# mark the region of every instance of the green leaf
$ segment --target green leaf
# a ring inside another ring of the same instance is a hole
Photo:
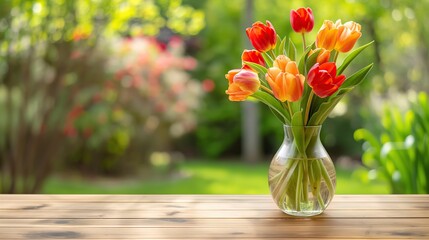
[[[275,60],[271,59],[271,57],[267,54],[269,53],[264,52],[266,53],[262,53],[262,55],[266,64],[267,64],[268,68],[272,67],[273,65],[273,61]]]
[[[307,58],[306,63],[306,72],[308,72],[314,65],[317,61],[317,58],[319,54],[322,50],[323,49],[318,49],[315,51]]]
[[[277,41],[275,50],[275,54],[278,56],[279,55],[285,55],[286,46],[286,42],[287,40],[286,36],[282,39],[281,39],[278,34],[277,37]]]
[[[334,49],[333,49],[330,54],[329,62],[336,62],[334,60],[335,56],[337,53],[338,52]]]
[[[291,108],[292,115],[296,112],[303,110],[301,109],[301,105],[300,101],[296,101],[294,102],[289,102],[288,106]]]
[[[269,70],[265,67],[256,63],[245,61],[244,63],[260,73],[263,73],[265,75],[268,71]]]
[[[315,46],[315,41],[312,45],[308,46],[306,50],[304,51],[303,55],[302,55],[298,65],[299,71],[301,74],[306,75],[306,63],[308,56],[308,54],[313,47]]]
[[[281,42],[280,48],[278,53],[276,54],[279,55],[284,55],[288,54],[284,51],[286,51],[286,38],[285,36]]]
[[[316,112],[317,112],[321,104],[329,100],[329,98],[320,98],[315,94],[313,95],[313,99],[312,101],[308,118],[311,119],[311,116]],[[310,90],[312,90],[311,87]]]
[[[295,112],[292,117],[292,126],[302,126],[304,125],[303,122],[302,110]]]
[[[310,94],[312,90],[312,89],[305,80],[304,85],[304,87],[303,94],[300,101],[301,105],[300,103],[300,108],[304,110],[304,112],[307,111],[306,108],[307,106],[307,102]]]
[[[276,116],[278,120],[284,124],[286,124],[286,122],[284,116],[280,114],[273,108],[268,106],[271,112]]]
[[[280,51],[281,45],[282,40],[278,34],[277,35],[276,46],[274,50],[274,51],[278,56]]]
[[[287,51],[287,55],[290,60],[295,61],[297,53],[296,55],[296,48],[294,44],[290,38],[289,41]]]
[[[365,78],[369,72],[372,68],[373,67],[373,63],[371,63],[371,64],[363,68],[347,78],[340,88],[340,89],[344,89],[353,88],[362,82]]]
[[[273,110],[277,112],[282,118],[283,120],[282,122],[285,124],[289,124],[291,123],[291,119],[290,115],[278,100],[270,94],[267,93],[259,90],[260,91],[255,92],[252,96],[268,106]]]
[[[374,42],[375,41],[372,41],[356,49],[349,54],[345,59],[340,67],[338,68],[337,73],[339,76],[348,66],[360,53]]]
[[[292,119],[292,131],[294,136],[294,140],[297,148],[300,153],[304,155],[305,153],[305,136],[302,112],[302,110],[299,111],[294,113]]]
[[[323,122],[336,105],[341,99],[344,96],[342,95],[338,95],[334,97],[327,100],[329,101],[327,101],[322,103],[319,108],[310,118],[307,125],[313,125],[313,126],[322,124]]]
[[[344,95],[348,92],[352,90],[352,88],[345,88],[337,91],[336,93],[329,97],[323,98],[321,98],[316,95],[313,96],[313,100],[311,106],[311,110],[309,116],[310,119],[320,108],[320,107],[323,103],[331,101],[331,99]]]

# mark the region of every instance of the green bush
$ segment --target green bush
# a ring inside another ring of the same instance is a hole
[[[398,107],[386,107],[381,118],[382,127],[380,133],[374,133],[366,129],[360,129],[355,132],[354,136],[356,140],[364,140],[364,153],[362,157],[363,163],[372,170],[368,174],[374,177],[386,179],[390,185],[392,193],[429,193],[429,106],[428,95],[424,93],[420,93],[415,101],[411,101],[411,108],[404,113],[400,111]]]

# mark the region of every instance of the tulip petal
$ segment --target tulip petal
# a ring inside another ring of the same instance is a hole
[[[336,72],[337,70],[336,66],[334,62],[326,62],[328,63],[324,63],[320,65],[320,69],[325,70],[331,75],[334,76],[336,76]]]

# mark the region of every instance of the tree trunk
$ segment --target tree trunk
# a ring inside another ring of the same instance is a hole
[[[241,106],[242,112],[242,157],[244,161],[253,163],[260,161],[261,151],[260,135],[259,110],[259,105],[254,102],[243,102]],[[243,30],[251,25],[253,21],[253,14],[254,0],[246,0],[245,3],[243,25]],[[244,34],[243,39],[245,44],[244,45],[246,49],[252,49],[252,47],[247,39],[246,34]]]

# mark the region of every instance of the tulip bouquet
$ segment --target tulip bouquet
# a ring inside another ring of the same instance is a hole
[[[326,19],[318,32],[314,42],[307,45],[305,34],[311,32],[314,26],[314,17],[311,8],[300,8],[290,12],[290,21],[293,31],[301,35],[303,48],[300,55],[290,38],[278,36],[274,27],[268,20],[265,24],[258,22],[246,29],[246,33],[255,50],[245,50],[242,54],[242,68],[230,70],[226,75],[229,85],[226,91],[230,101],[243,101],[249,99],[255,99],[267,105],[278,119],[285,125],[290,126],[294,139],[295,150],[297,159],[311,159],[312,132],[304,130],[306,126],[320,126],[343,96],[364,80],[365,77],[372,68],[371,64],[347,76],[343,74],[350,64],[371,42],[351,51],[357,41],[361,36],[361,26],[357,23],[350,21],[343,24],[340,19],[334,23]],[[274,198],[278,205],[288,197],[292,205],[296,205],[299,200],[307,198],[307,185],[311,189],[312,193],[318,204],[325,204],[319,196],[318,187],[322,180],[328,186],[329,194],[333,195],[335,186],[327,176],[327,172],[322,165],[313,168],[304,161],[290,163],[274,176],[270,176],[270,181],[282,179],[294,184],[288,188],[284,186],[271,189]],[[287,173],[292,169],[299,169],[302,174],[291,175]],[[337,62],[338,55],[348,53],[341,63]],[[294,193],[289,192],[290,187],[295,189]]]

